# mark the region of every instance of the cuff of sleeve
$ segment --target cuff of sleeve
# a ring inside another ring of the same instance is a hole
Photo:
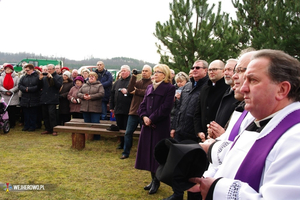
[[[212,163],[212,149],[215,144],[217,141],[216,141],[210,145],[207,153],[207,157],[209,162]]]
[[[216,185],[222,177],[221,177],[217,179],[212,183],[212,185],[210,187],[205,200],[213,200],[213,196],[214,190]]]

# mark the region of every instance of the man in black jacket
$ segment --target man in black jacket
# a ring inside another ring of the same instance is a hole
[[[62,77],[58,75],[55,71],[55,67],[52,63],[47,66],[48,70],[48,73],[45,77],[41,72],[39,79],[40,79],[39,84],[40,84],[42,88],[42,92],[40,102],[42,106],[42,108],[44,123],[46,130],[40,134],[52,134],[53,136],[57,136],[57,132],[53,132],[53,127],[57,125],[56,111],[56,107],[59,103],[59,91],[62,85]]]
[[[127,88],[131,77],[130,74],[130,67],[127,65],[122,65],[120,73],[121,73],[121,77],[113,84],[111,92],[110,101],[110,112],[114,113],[115,117],[116,117],[116,121],[118,128],[122,130],[126,130],[128,115],[133,95],[129,93],[128,94]],[[124,138],[123,136],[119,138],[121,142],[120,145],[116,148],[120,149],[123,149],[124,143]]]
[[[196,107],[194,118],[195,133],[200,139],[204,141],[207,135],[207,124],[214,120],[220,103],[223,96],[226,91],[230,86],[226,84],[224,78],[223,79],[224,73],[224,63],[220,60],[216,60],[211,62],[209,66],[208,71],[209,79],[207,85],[203,86],[201,90],[198,103]]]
[[[192,140],[198,143],[198,137],[196,137],[195,133],[193,117],[194,117],[195,107],[197,106],[199,95],[202,95],[200,91],[203,86],[206,85],[209,79],[207,75],[208,67],[208,63],[203,60],[196,60],[191,68],[192,79],[191,77],[191,81],[185,84],[182,90],[178,107],[178,110],[175,115],[171,124],[171,129],[170,136],[175,139],[179,142],[183,140]],[[173,194],[164,200],[174,200],[178,199],[182,200],[183,198],[184,191],[177,190],[173,186]],[[200,199],[200,193],[192,193],[188,192],[188,200],[196,199]]]
[[[179,142],[183,140],[189,139],[198,142],[198,139],[195,135],[194,125],[193,120],[195,109],[197,105],[200,92],[202,87],[207,84],[208,78],[207,74],[208,68],[208,63],[203,60],[197,60],[191,68],[192,72],[192,77],[190,82],[186,83],[183,87],[180,98],[178,107],[178,111],[174,117],[172,123],[171,132],[170,136],[174,138]]]
[[[226,63],[224,70],[224,79],[226,84],[230,86],[226,91],[223,96],[216,114],[215,121],[217,123],[224,128],[228,121],[231,115],[235,108],[238,104],[238,99],[237,101],[234,97],[234,92],[232,88],[234,86],[233,79],[233,72],[234,68],[237,63],[237,59],[228,59]]]

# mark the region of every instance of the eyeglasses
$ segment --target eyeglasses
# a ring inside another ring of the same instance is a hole
[[[31,71],[29,69],[24,71],[27,71],[25,72]]]
[[[158,71],[154,71],[153,74],[160,73],[164,74],[164,72]]]
[[[227,68],[223,70],[225,71],[224,72],[228,71],[229,72],[235,71],[231,68]]]
[[[196,67],[193,66],[192,68],[191,66],[191,70],[198,69],[196,70],[202,69],[206,69],[206,67],[194,66]]]
[[[212,68],[208,69],[209,72],[213,72],[211,71],[216,72],[218,70],[224,70],[221,68]]]
[[[234,71],[234,73],[239,73],[237,74],[241,73],[244,73],[245,72],[247,68],[241,67],[237,67]]]

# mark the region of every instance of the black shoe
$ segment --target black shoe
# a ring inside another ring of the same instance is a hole
[[[34,129],[28,129],[29,132],[34,132],[36,130]]]
[[[144,187],[144,190],[150,190],[152,186],[153,180],[152,182],[148,184],[148,185]]]
[[[126,159],[130,156],[123,155],[119,158],[122,159]]]
[[[30,128],[25,128],[25,127],[21,130],[24,131],[28,131],[29,129]]]
[[[119,127],[116,125],[112,124],[108,129],[107,127],[107,130],[112,131],[119,131]]]
[[[125,147],[121,144],[119,144],[116,149],[123,149]]]
[[[174,194],[170,196],[162,200],[183,200],[183,195],[177,195],[175,196]]]
[[[149,194],[155,194],[160,186],[160,181],[155,177],[154,177],[151,188],[150,187]]]

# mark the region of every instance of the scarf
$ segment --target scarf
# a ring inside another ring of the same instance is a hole
[[[14,83],[13,79],[11,75],[13,73],[6,73],[6,74],[3,81],[3,87],[7,90],[9,90],[13,88],[14,84]]]
[[[159,82],[155,83],[157,82],[153,82],[153,87],[155,91],[156,89],[163,81]]]

